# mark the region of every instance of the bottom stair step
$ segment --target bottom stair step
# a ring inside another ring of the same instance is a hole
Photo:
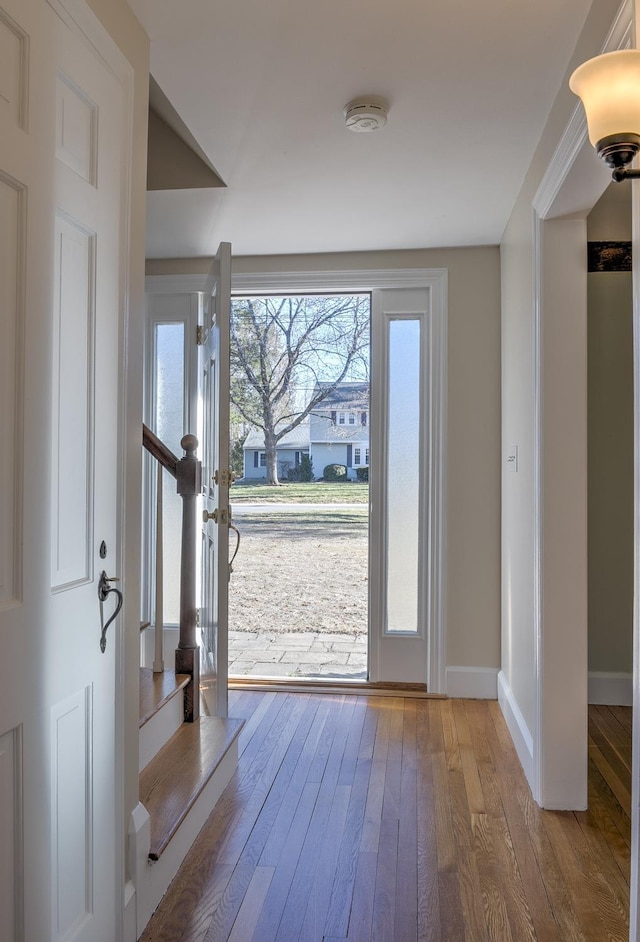
[[[150,815],[151,836],[149,859],[155,861],[159,859],[229,750],[236,741],[244,721],[202,716],[194,723],[184,723],[142,771],[140,775],[140,800]]]
[[[168,669],[155,674],[151,668],[140,668],[139,718],[140,727],[144,726],[172,697],[177,695],[189,682],[189,675],[177,673]]]

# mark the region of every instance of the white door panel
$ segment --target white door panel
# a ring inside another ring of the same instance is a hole
[[[428,679],[430,599],[433,590],[428,561],[433,554],[430,513],[432,501],[432,433],[433,414],[429,374],[431,359],[431,300],[428,288],[377,289],[373,294],[372,315],[372,414],[370,478],[371,528],[369,624],[370,630],[369,676],[372,681],[400,682],[426,684]]]
[[[210,519],[203,520],[201,545],[202,557],[202,590],[200,626],[201,685],[209,711],[219,716],[227,716],[228,668],[229,493],[228,471],[229,467],[229,336],[231,266],[231,245],[222,242],[212,266],[204,311],[204,342],[200,348],[199,395],[201,405],[200,428],[204,508]]]
[[[0,924],[6,940],[112,942],[119,936],[116,870],[121,851],[115,775],[116,624],[111,626],[105,655],[100,650],[101,611],[96,590],[100,571],[120,576],[118,483],[120,478],[119,415],[123,273],[121,263],[129,128],[127,88],[97,51],[110,43],[83,4],[74,3],[97,44],[84,37],[67,10],[42,0],[0,0],[0,439],[3,445],[0,461],[0,711],[0,884]],[[104,618],[110,616],[116,601],[111,594],[104,605]]]

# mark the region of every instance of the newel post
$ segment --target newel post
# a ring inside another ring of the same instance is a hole
[[[186,722],[193,722],[199,718],[199,681],[200,667],[199,648],[196,638],[196,557],[197,535],[196,503],[201,485],[201,462],[194,456],[199,443],[195,436],[188,434],[182,438],[181,445],[186,454],[177,464],[177,491],[182,499],[182,538],[180,592],[180,641],[175,653],[175,673],[185,673],[191,675],[191,681],[185,689],[184,716]]]

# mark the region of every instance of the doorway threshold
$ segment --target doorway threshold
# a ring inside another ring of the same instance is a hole
[[[426,685],[384,682],[372,682],[360,680],[332,678],[328,680],[320,679],[291,679],[260,677],[234,676],[228,678],[229,689],[244,690],[253,690],[296,693],[308,693],[393,697],[446,699],[446,695],[429,693]]]

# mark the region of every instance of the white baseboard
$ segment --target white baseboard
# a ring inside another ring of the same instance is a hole
[[[138,939],[145,927],[153,911],[145,903],[145,878],[148,865],[148,857],[150,845],[150,818],[148,812],[140,801],[131,813],[128,832],[128,870],[133,879],[135,886],[135,893],[133,897],[135,904],[135,931],[134,938]]]
[[[512,690],[503,671],[498,673],[498,700],[522,767],[530,787],[533,789],[533,738],[519,707]]]
[[[446,668],[446,693],[449,698],[474,699],[497,699],[498,693],[497,685],[498,669],[454,666]]]
[[[124,892],[123,938],[123,942],[136,942],[137,936],[136,913],[136,905],[135,886],[130,879],[125,885]]]
[[[629,706],[633,706],[633,673],[615,672],[588,672],[588,702],[591,704]]]

